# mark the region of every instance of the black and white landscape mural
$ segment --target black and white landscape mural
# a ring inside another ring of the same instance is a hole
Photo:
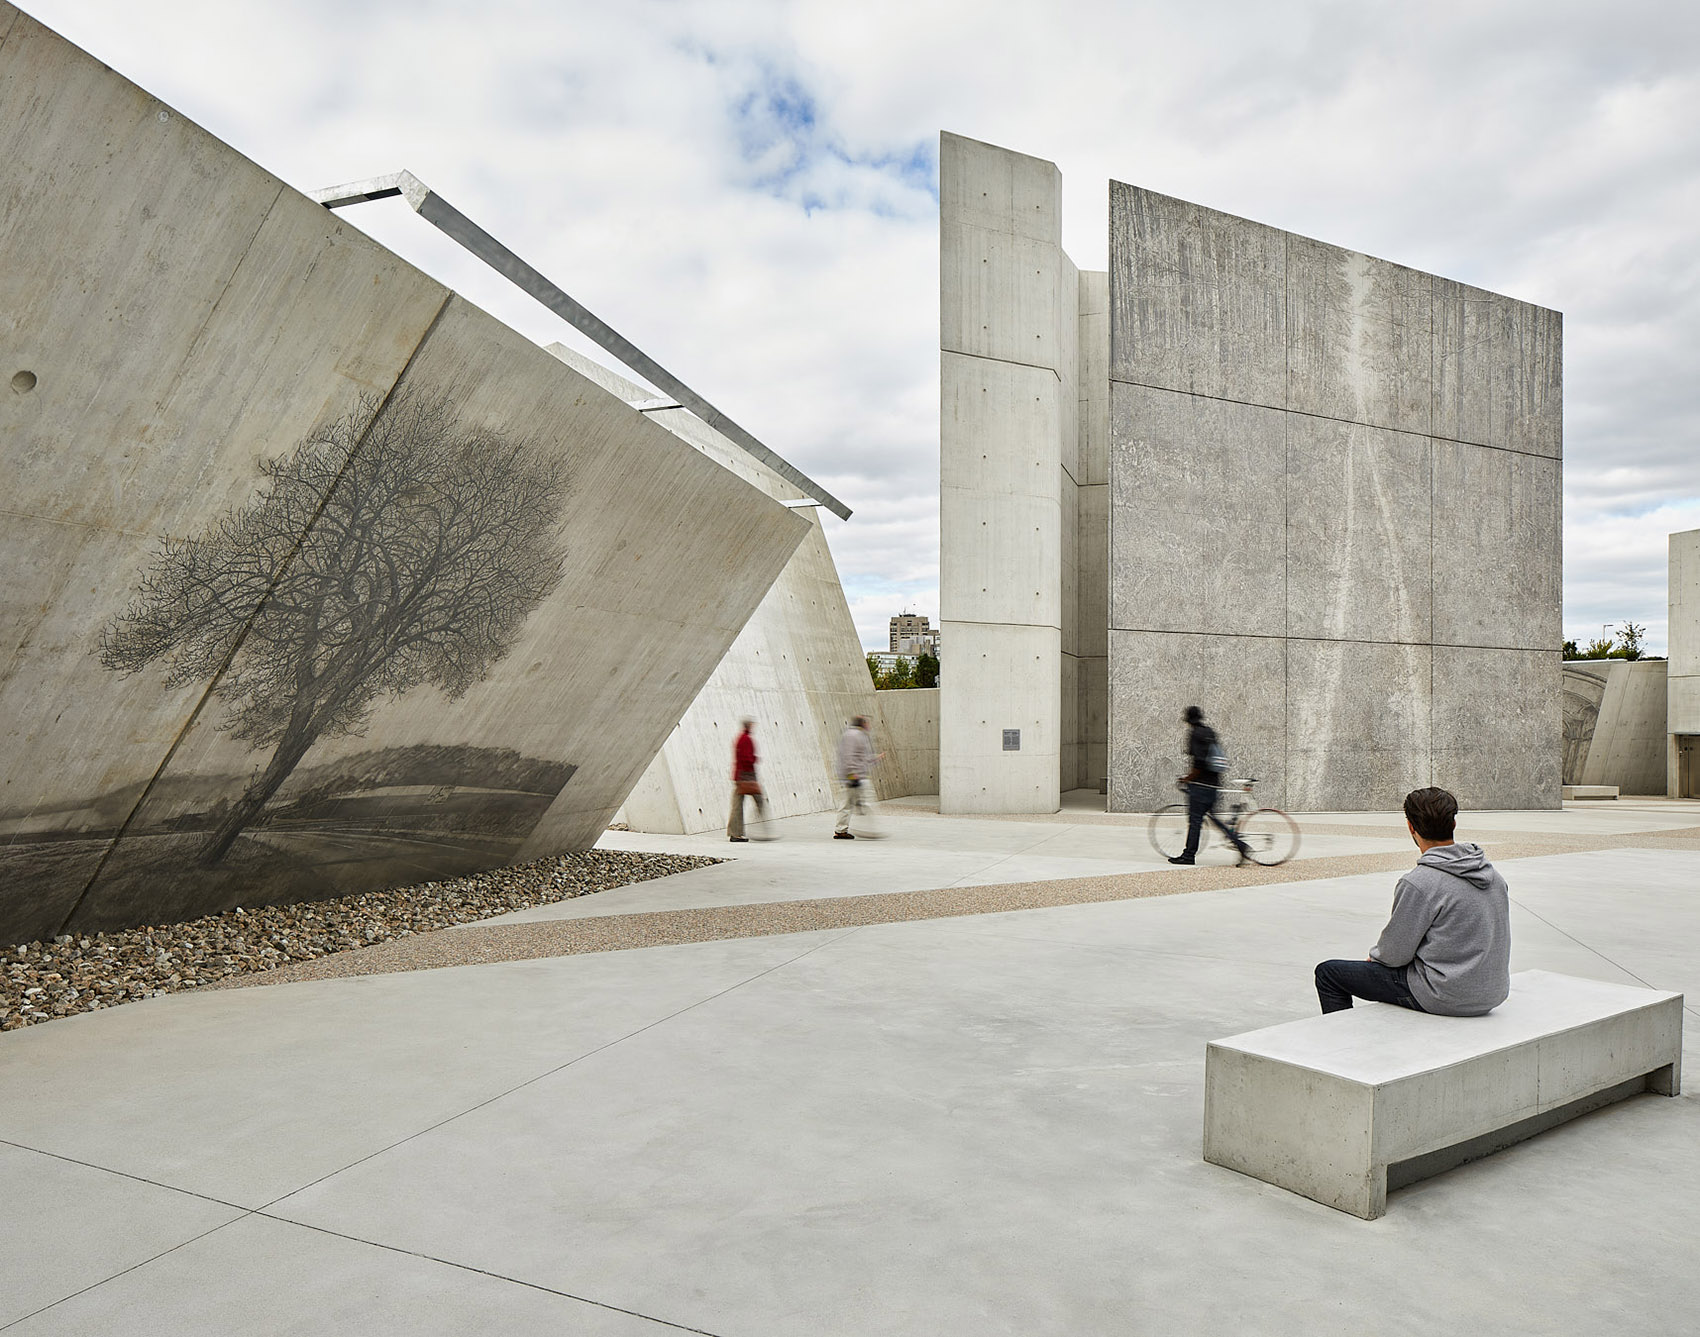
[[[204,686],[197,714],[246,752],[247,771],[162,774],[49,811],[0,814],[8,842],[0,853],[0,875],[15,898],[33,885],[84,884],[68,908],[57,895],[36,926],[42,933],[217,909],[247,901],[307,898],[486,867],[509,860],[575,770],[570,763],[460,742],[347,749],[366,735],[384,704],[417,689],[433,689],[449,711],[507,655],[526,620],[561,581],[565,556],[558,532],[569,486],[565,465],[526,440],[460,422],[451,396],[400,392],[383,404],[371,397],[290,452],[262,463],[262,482],[251,499],[192,537],[163,539],[124,609],[99,633],[98,662],[116,675],[160,673],[164,687]],[[339,740],[337,755],[308,761]]]

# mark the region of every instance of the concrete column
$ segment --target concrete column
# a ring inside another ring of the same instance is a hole
[[[1700,793],[1700,757],[1693,755],[1700,746],[1700,529],[1670,534],[1669,543],[1667,721],[1669,740],[1667,759],[1667,783],[1669,797],[1693,797]]]
[[[941,138],[941,613],[947,657],[940,700],[940,811],[1017,813],[1057,811],[1064,741],[1064,488],[1072,489],[1078,277],[1060,246],[1060,173],[1051,163],[945,133]]]
[[[1109,476],[1109,273],[1083,271],[1079,277],[1077,368],[1076,518],[1078,722],[1080,753],[1079,786],[1096,789],[1108,776]]]

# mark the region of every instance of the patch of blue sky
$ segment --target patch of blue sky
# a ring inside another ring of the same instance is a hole
[[[929,140],[893,149],[860,151],[849,148],[824,125],[818,99],[799,79],[762,68],[754,86],[744,89],[731,103],[732,128],[751,188],[798,205],[807,213],[828,209],[855,208],[885,216],[908,216],[917,212],[921,196],[934,208],[939,197],[936,146]]]

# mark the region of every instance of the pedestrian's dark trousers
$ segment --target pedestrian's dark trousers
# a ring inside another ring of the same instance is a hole
[[[1203,820],[1207,817],[1233,845],[1239,846],[1238,838],[1215,816],[1214,809],[1218,795],[1217,786],[1195,781],[1187,784],[1188,814],[1188,829],[1185,847],[1182,852],[1182,858],[1195,858],[1200,842]]]
[[[1423,1012],[1407,985],[1407,967],[1391,967],[1372,960],[1328,960],[1315,967],[1315,982],[1322,1013],[1352,1009],[1354,996],[1365,1000],[1391,1004]]]

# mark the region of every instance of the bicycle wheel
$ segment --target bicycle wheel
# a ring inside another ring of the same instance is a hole
[[[1281,864],[1295,856],[1299,846],[1299,830],[1295,821],[1283,811],[1271,808],[1261,808],[1241,821],[1238,834],[1248,847],[1250,858],[1257,864],[1271,866]]]
[[[1152,814],[1149,825],[1150,840],[1157,852],[1167,859],[1178,856],[1184,849],[1188,825],[1187,805],[1176,802]]]

